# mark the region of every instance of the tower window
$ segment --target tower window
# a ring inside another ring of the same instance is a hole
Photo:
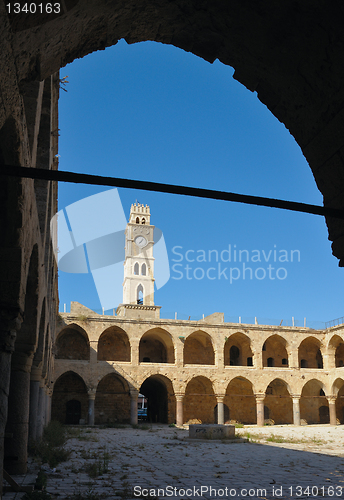
[[[145,218],[142,218],[142,224],[145,224]]]
[[[143,288],[141,284],[140,284],[137,289],[137,304],[143,304]]]
[[[144,263],[143,262],[141,270],[141,274],[144,276],[146,276],[146,264]]]
[[[139,273],[139,264],[137,263],[135,263],[134,268],[134,275],[138,275]]]
[[[139,217],[136,218],[136,223],[139,224],[140,220],[139,222]]]

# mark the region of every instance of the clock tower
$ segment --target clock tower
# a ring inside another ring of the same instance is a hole
[[[131,207],[129,221],[126,227],[125,236],[125,252],[124,271],[123,294],[123,304],[142,306],[154,306],[154,259],[153,255],[154,239],[154,227],[150,223],[150,207],[134,203]]]

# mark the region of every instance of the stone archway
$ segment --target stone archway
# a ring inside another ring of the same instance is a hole
[[[251,342],[248,336],[239,332],[232,335],[226,340],[224,348],[224,362],[225,366],[253,366],[253,355],[251,347]]]
[[[125,361],[130,362],[131,358],[131,352],[129,340],[126,332],[117,326],[112,326],[104,331],[99,338],[98,343],[97,357],[98,361]]]
[[[286,347],[287,343],[285,339],[279,335],[275,334],[267,338],[263,345],[262,349],[263,367],[288,367],[288,355]]]
[[[265,5],[241,3],[220,4],[206,0],[201,9],[189,0],[181,5],[164,0],[159,2],[143,0],[126,2],[125,6],[111,3],[103,3],[100,10],[97,0],[88,1],[86,5],[80,1],[64,2],[61,12],[52,17],[46,14],[32,17],[10,15],[2,39],[11,41],[11,49],[16,65],[8,66],[8,58],[4,58],[9,69],[4,75],[16,78],[18,83],[43,80],[68,63],[89,53],[116,44],[122,37],[129,43],[151,40],[174,45],[212,62],[216,59],[235,68],[234,78],[251,91],[256,91],[259,98],[295,138],[311,166],[318,186],[324,196],[325,205],[341,207],[340,197],[344,184],[337,174],[343,163],[339,152],[343,145],[343,124],[339,103],[344,101],[340,68],[342,32],[342,13],[340,5],[328,6],[319,0],[310,4],[289,0],[280,5],[269,2]],[[333,252],[340,259],[344,254],[344,222],[334,219],[328,219],[330,238],[333,242]],[[3,18],[7,17],[6,6],[2,5]],[[44,52],[40,51],[43,38],[46,42]],[[5,55],[10,49],[4,46],[1,52]]]
[[[61,375],[57,380],[54,385],[52,400],[52,419],[57,420],[63,424],[79,424],[80,419],[84,419],[84,423],[87,423],[88,405],[88,397],[86,384],[83,379],[72,370]],[[76,420],[77,414],[80,416],[77,422]],[[78,413],[76,411],[76,405],[79,409]],[[72,400],[75,403],[71,403]]]
[[[325,387],[321,381],[315,379],[311,379],[305,384],[302,389],[300,403],[300,413],[301,419],[304,419],[308,424],[329,423],[329,417],[328,402],[324,391]]]
[[[191,420],[199,420],[203,423],[213,423],[214,419],[214,409],[217,404],[212,382],[206,376],[195,376],[187,384],[183,401],[184,413],[184,422],[187,422]]]
[[[211,337],[205,332],[201,330],[194,332],[185,339],[183,352],[184,356],[184,364],[190,364],[213,365],[215,362],[215,356]]]
[[[247,424],[256,424],[256,403],[251,382],[243,377],[236,377],[231,380],[227,387],[224,402],[228,405],[230,413],[230,419],[237,422]]]
[[[56,341],[56,349],[57,347],[56,359],[90,360],[90,349],[88,336],[84,329],[79,326],[75,324],[71,324],[60,332]]]
[[[264,404],[264,418],[271,419],[273,420],[275,424],[293,424],[293,404],[288,385],[284,380],[277,378],[270,382],[266,390]],[[266,415],[270,415],[267,418]]]
[[[321,349],[321,344],[319,340],[313,337],[308,337],[302,341],[298,349],[299,365],[300,368],[312,368],[323,369],[323,359]]]
[[[140,363],[144,362],[157,363],[174,363],[175,359],[174,352],[174,344],[171,335],[165,330],[161,328],[153,328],[145,333],[140,339],[139,348],[139,357]]]
[[[128,382],[122,377],[116,373],[110,373],[102,378],[98,384],[96,392],[95,403],[95,423],[99,424],[130,423],[130,392]]]
[[[147,399],[147,420],[152,423],[171,423],[175,421],[175,398],[172,383],[167,377],[160,375],[152,375],[143,382],[140,389],[140,393],[144,395]]]

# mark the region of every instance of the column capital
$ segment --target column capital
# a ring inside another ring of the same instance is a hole
[[[179,393],[175,393],[176,402],[177,401],[182,401],[185,395],[185,393],[177,392]]]
[[[330,396],[326,396],[326,400],[327,399],[329,404],[335,404],[337,397],[336,395],[328,395]]]
[[[92,388],[90,389],[88,389],[88,398],[92,400],[95,400],[96,394],[96,389]]]
[[[301,395],[295,394],[291,394],[291,396],[294,403],[294,399],[296,401],[299,401],[301,397]]]
[[[264,393],[255,393],[254,395],[256,399],[257,403],[259,401],[263,402],[266,396],[266,394]]]
[[[224,397],[225,399],[226,394],[216,394],[215,396],[218,403],[221,402],[223,403],[224,401]]]
[[[130,389],[130,397],[133,399],[137,399],[139,394],[139,390],[135,389]]]

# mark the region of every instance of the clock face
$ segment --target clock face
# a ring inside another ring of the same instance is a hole
[[[148,243],[145,237],[141,235],[140,235],[136,237],[134,241],[135,241],[136,245],[140,248],[144,248],[147,244]]]

